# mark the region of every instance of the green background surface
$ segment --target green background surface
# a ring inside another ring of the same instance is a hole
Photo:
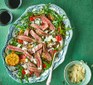
[[[93,75],[93,68],[93,67],[90,66],[93,65],[93,0],[23,0],[23,4],[22,5],[19,9],[13,10],[7,8],[4,2],[4,0],[0,0],[0,9],[3,8],[10,10],[13,14],[14,16],[13,22],[10,24],[6,26],[0,26],[0,85],[45,85],[46,80],[40,83],[30,84],[20,84],[10,78],[6,71],[5,66],[4,68],[3,62],[1,58],[2,57],[1,52],[2,54],[2,48],[4,47],[6,40],[6,38],[8,34],[8,30],[9,28],[13,23],[25,10],[28,7],[35,4],[48,3],[52,3],[57,5],[64,9],[71,22],[72,27],[74,28],[73,31],[73,37],[69,46],[66,56],[65,61],[55,70],[53,72],[52,82],[51,85],[66,85],[64,81],[64,68],[70,61],[77,60],[84,60],[90,67]],[[93,85],[93,76],[92,77],[90,83],[87,85]]]

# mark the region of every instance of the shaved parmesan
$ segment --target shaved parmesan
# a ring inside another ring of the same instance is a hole
[[[85,76],[85,69],[81,66],[83,65],[77,64],[73,65],[72,67],[70,67],[68,71],[70,80],[72,83],[79,83],[84,80]]]
[[[21,66],[26,69],[27,67],[27,65],[25,64]]]
[[[21,44],[18,44],[17,47],[21,47]]]
[[[38,66],[38,70],[42,70],[42,68],[41,64],[39,68]]]
[[[22,47],[22,50],[27,50],[27,48],[26,47]]]
[[[47,37],[46,37],[44,41],[47,41],[48,42],[52,40],[54,43],[56,40],[57,39],[52,37],[54,36],[51,35]]]
[[[29,74],[30,73],[29,70],[25,70],[26,74]]]
[[[23,43],[26,45],[29,43],[25,41]]]

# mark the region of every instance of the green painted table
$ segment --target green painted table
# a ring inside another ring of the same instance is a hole
[[[65,60],[57,69],[53,71],[53,76],[51,85],[66,85],[64,81],[64,77],[63,72],[64,72],[64,68],[67,64],[68,63],[73,60],[84,60],[90,67],[93,75],[93,68],[93,67],[90,66],[93,65],[93,0],[23,0],[23,4],[22,5],[19,9],[13,10],[10,9],[6,7],[5,3],[4,5],[4,0],[0,0],[0,9],[3,8],[5,8],[9,10],[13,13],[14,17],[14,19],[12,23],[6,26],[0,26],[0,85],[45,85],[46,80],[40,83],[30,84],[20,84],[11,79],[7,73],[2,61],[1,56],[2,49],[5,44],[6,39],[8,32],[8,30],[11,25],[25,10],[28,7],[35,4],[46,3],[52,3],[57,5],[64,9],[68,16],[71,22],[72,27],[74,28],[73,31],[74,32],[73,37],[68,49]],[[92,77],[90,83],[87,85],[93,85],[93,76]]]

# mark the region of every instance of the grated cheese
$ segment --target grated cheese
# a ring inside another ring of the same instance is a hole
[[[76,64],[74,65],[71,67],[70,67],[68,71],[70,80],[72,83],[79,83],[84,80],[85,76],[85,70],[80,64]]]

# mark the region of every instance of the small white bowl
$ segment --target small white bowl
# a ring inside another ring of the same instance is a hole
[[[91,71],[88,65],[81,61],[73,61],[68,64],[66,66],[64,70],[64,77],[66,82],[70,85],[87,85],[89,82],[91,78]],[[84,69],[85,67],[85,77],[83,81],[79,83],[75,83],[77,84],[71,82],[68,75],[68,69],[75,64],[83,65],[82,66]]]

